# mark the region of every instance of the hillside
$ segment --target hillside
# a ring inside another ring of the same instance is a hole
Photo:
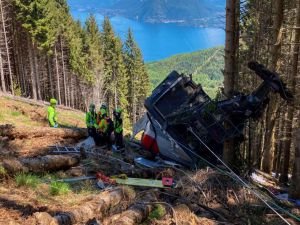
[[[33,155],[40,154],[48,150],[48,146],[59,144],[71,144],[77,141],[78,136],[74,134],[72,129],[81,130],[80,128],[85,128],[85,114],[81,111],[59,106],[57,109],[59,126],[66,128],[57,130],[49,127],[47,120],[47,105],[42,101],[36,101],[25,98],[17,97],[0,93],[0,155],[3,157],[14,155]],[[18,130],[16,132],[20,134],[15,137],[11,140],[4,138],[9,132],[13,132],[14,128]],[[86,133],[83,129],[83,137]],[[79,134],[79,138],[83,138]]]
[[[2,95],[2,92],[0,95],[0,102],[1,106],[0,111],[0,125],[5,124],[10,124],[20,126],[41,127],[48,127],[47,117],[47,106],[41,101],[35,101],[24,98],[17,97],[6,95]],[[59,124],[64,127],[72,127],[85,128],[85,114],[81,111],[68,108],[64,107],[58,107],[58,112]]]
[[[156,87],[170,72],[174,70],[178,71],[179,73],[192,74],[193,78],[196,83],[201,83],[205,91],[212,97],[214,97],[219,86],[222,85],[223,79],[223,75],[221,70],[224,66],[223,47],[210,48],[212,49],[203,50],[191,53],[183,54],[176,55],[166,59],[159,61],[146,64],[151,81],[152,87]]]
[[[207,0],[170,0],[166,1],[156,0],[145,0],[141,1],[131,0],[113,0],[102,2],[90,1],[87,5],[85,1],[68,0],[70,5],[77,9],[89,11],[93,10],[105,15],[112,16],[124,16],[124,17],[150,23],[179,23],[185,25],[189,25],[205,27],[223,27],[224,23],[221,21],[221,17],[224,16],[225,1],[215,0],[211,1]]]

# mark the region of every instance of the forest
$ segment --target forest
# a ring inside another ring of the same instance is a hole
[[[229,97],[238,92],[250,93],[261,81],[247,69],[247,62],[254,60],[259,62],[281,75],[288,88],[290,89],[294,96],[294,101],[288,104],[283,102],[281,99],[272,95],[262,118],[257,120],[250,120],[244,134],[245,140],[240,146],[236,140],[225,144],[224,157],[227,162],[238,167],[245,166],[258,168],[269,174],[275,173],[277,178],[283,183],[288,183],[289,174],[293,173],[293,183],[292,187],[298,186],[298,197],[299,195],[299,153],[297,153],[296,140],[296,132],[299,127],[299,96],[300,92],[299,85],[299,75],[300,1],[281,0],[275,1],[250,0],[243,4],[238,0],[228,0],[226,10],[226,32],[225,55],[224,84],[224,94]]]
[[[92,14],[83,25],[73,19],[69,12],[68,6],[65,0],[38,0],[32,1],[20,0],[10,1],[2,0],[0,5],[1,21],[0,69],[1,91],[5,93],[10,93],[14,95],[47,101],[52,97],[56,98],[61,105],[83,110],[87,109],[89,104],[93,102],[98,106],[105,101],[111,108],[120,107],[124,109],[127,125],[131,124],[136,121],[128,118],[137,118],[143,111],[143,102],[149,91],[149,79],[144,64],[142,54],[134,39],[132,32],[128,30],[127,40],[123,44],[119,37],[115,34],[108,18],[107,17],[99,29],[95,18]]]

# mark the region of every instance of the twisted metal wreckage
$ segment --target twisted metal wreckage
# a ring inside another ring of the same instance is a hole
[[[185,167],[192,168],[196,167],[200,160],[206,160],[214,163],[222,155],[224,142],[231,139],[236,138],[243,139],[243,130],[248,119],[251,118],[259,118],[268,104],[270,92],[278,93],[282,98],[288,102],[293,101],[293,96],[286,86],[280,78],[279,74],[272,72],[257,62],[249,62],[248,67],[256,73],[263,81],[259,87],[250,94],[246,95],[242,93],[238,93],[231,98],[226,100],[216,101],[212,100],[204,91],[201,86],[194,83],[191,77],[180,75],[175,71],[169,74],[165,80],[153,91],[151,96],[146,99],[145,104],[147,111],[146,115],[134,126],[133,136],[144,130],[141,142],[143,147],[161,158],[160,162],[168,164],[174,162]],[[138,158],[136,162],[150,167],[153,163],[143,158]]]

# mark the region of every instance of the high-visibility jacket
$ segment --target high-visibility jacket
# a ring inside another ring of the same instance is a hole
[[[110,134],[113,132],[114,128],[113,122],[112,121],[110,117],[103,117],[100,121],[98,125],[98,129],[101,133]]]
[[[98,128],[101,133],[106,133],[108,129],[108,122],[106,118],[101,118],[99,124],[98,123]]]
[[[122,118],[115,118],[114,123],[114,131],[119,134],[122,133],[123,129],[123,123]]]
[[[99,124],[101,120],[102,119],[106,116],[104,115],[107,115],[107,110],[103,108],[101,108],[97,115],[97,124]]]
[[[56,108],[53,106],[51,105],[49,106],[47,112],[48,110],[47,116],[49,124],[52,127],[54,127],[57,122],[57,117]]]
[[[97,114],[95,112],[91,112],[89,110],[86,114],[86,124],[87,128],[93,128],[97,126]]]

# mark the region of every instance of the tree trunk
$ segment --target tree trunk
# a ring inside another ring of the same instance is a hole
[[[56,129],[48,127],[43,127],[43,130],[39,127],[28,127],[24,126],[20,127],[15,127],[11,125],[0,125],[0,136],[8,137],[10,139],[28,139],[42,137],[47,137],[51,136],[59,138],[75,138],[80,140],[81,139],[86,137],[86,129],[80,128],[60,128]]]
[[[65,66],[64,57],[64,53],[63,44],[62,37],[60,37],[60,43],[62,63],[63,80],[64,90],[64,104],[67,106],[68,105],[67,100],[67,91],[66,76]]]
[[[274,136],[275,130],[275,121],[278,114],[276,111],[278,111],[279,100],[278,97],[272,96],[271,100],[270,100],[266,114],[266,128],[264,144],[264,151],[262,165],[262,170],[267,173],[271,173],[272,169],[272,164],[274,156],[274,147],[275,141]],[[273,3],[275,3],[274,10],[275,10],[274,15],[273,40],[273,44],[270,52],[272,57],[270,67],[270,69],[275,71],[278,63],[280,49],[280,45],[276,42],[279,38],[283,19],[283,0],[278,0]]]
[[[71,84],[70,90],[71,88],[70,93],[71,97],[70,95],[71,100],[70,98],[71,102],[71,107],[73,107],[74,109],[75,105],[75,99],[74,94],[75,96],[74,89],[74,80],[73,78],[74,74],[71,74],[70,79],[70,86]]]
[[[294,144],[295,148],[295,158],[293,170],[292,181],[289,192],[290,197],[296,199],[300,199],[300,130],[297,130],[295,133],[295,140]]]
[[[45,155],[47,156],[42,156],[31,158],[17,158],[4,160],[0,165],[10,174],[13,175],[17,173],[23,172],[25,173],[32,172],[36,173],[45,172],[55,171],[64,169],[68,169],[73,166],[75,166],[79,163],[80,159],[80,155]]]
[[[35,213],[34,215],[36,219],[37,224],[50,225],[63,225],[82,224],[86,224],[90,220],[95,218],[100,219],[104,217],[108,210],[118,205],[122,202],[130,200],[135,198],[135,193],[132,189],[119,188],[111,191],[106,191],[101,193],[97,196],[94,196],[92,201],[87,202],[77,207],[66,212],[58,213],[52,218],[47,212],[39,213]]]
[[[280,180],[281,182],[286,183],[288,180],[289,164],[290,158],[290,154],[292,138],[293,121],[294,117],[295,105],[293,105],[288,107],[286,121],[286,139],[284,142],[284,150],[283,148],[284,156],[284,162],[282,174],[281,173]],[[291,81],[291,87],[292,93],[295,93],[296,89],[296,83],[298,71],[299,49],[300,33],[299,29],[295,29],[293,34],[292,41],[293,46],[291,54],[292,56],[292,68],[291,77],[289,78]],[[297,0],[296,22],[295,27],[299,28],[300,26],[300,0]]]
[[[6,52],[7,58],[8,74],[9,72],[10,88],[11,92],[14,96],[14,87],[12,75],[11,61],[10,57],[9,44],[8,46],[9,41],[7,35],[6,24],[5,22],[3,0],[0,0],[0,10],[2,22],[3,31],[3,35],[4,39]]]
[[[118,107],[118,103],[117,88],[117,82],[115,82],[114,85],[114,107],[115,109]]]
[[[26,70],[26,65],[24,62],[27,60],[23,58],[23,54],[21,53],[27,52],[26,49],[22,48],[22,45],[20,44],[20,32],[22,36],[22,34],[20,29],[19,29],[17,24],[14,26],[16,27],[16,31],[15,32],[19,34],[19,35],[15,35],[16,37],[16,43],[15,45],[17,57],[17,63],[19,64],[20,70],[19,76],[21,76],[22,86],[21,84],[22,90],[22,95],[27,97],[28,96],[30,92],[28,89],[28,82],[26,78],[27,71]],[[23,42],[25,41],[23,40],[22,40]]]
[[[50,88],[50,92],[51,96],[49,97],[53,98],[54,96],[54,91],[53,78],[52,74],[51,65],[50,57],[51,56],[47,55],[47,62],[48,74],[50,87],[48,88]]]
[[[3,92],[6,92],[5,75],[4,74],[3,65],[2,50],[0,46],[0,68],[1,84],[1,88]]]
[[[57,79],[57,92],[58,100],[58,104],[61,104],[61,100],[60,85],[60,81],[59,70],[58,65],[57,52],[56,45],[54,46],[54,50],[55,56],[54,54],[55,60],[56,75]]]
[[[36,77],[34,73],[35,73],[33,58],[33,52],[32,54],[33,49],[32,48],[32,43],[31,45],[32,41],[31,39],[28,34],[28,51],[29,55],[30,71],[31,80],[32,92],[32,98],[36,100],[37,100],[36,83]]]
[[[278,147],[279,145],[279,132],[281,125],[281,121],[279,120],[276,124],[274,134],[275,141],[274,146],[274,158],[272,167],[272,171],[276,171],[277,163],[279,159],[279,155],[280,151]],[[281,115],[279,112],[279,119]]]
[[[40,83],[41,85],[39,77],[39,68],[37,54],[37,49],[34,43],[33,45],[33,49],[31,50],[33,50],[34,66],[36,85],[37,93],[37,99],[40,100],[42,99],[41,92]]]
[[[108,225],[112,224],[117,225],[131,225],[140,224],[146,219],[147,219],[150,213],[153,209],[154,208],[154,204],[153,204],[149,203],[154,200],[157,198],[151,193],[146,193],[145,195],[144,193],[142,200],[138,203],[133,204],[129,209],[119,214],[114,215],[110,217],[103,222],[103,225]],[[145,204],[144,202],[148,202],[149,204]]]
[[[224,82],[224,92],[227,97],[231,97],[234,90],[234,83],[236,78],[238,74],[237,65],[238,61],[237,59],[238,43],[239,25],[238,27],[239,21],[239,6],[240,0],[226,0],[226,30],[225,53],[225,59]],[[235,156],[235,152],[237,144],[235,140],[231,140],[224,143],[224,148],[223,157],[225,162],[229,164],[233,164]]]

